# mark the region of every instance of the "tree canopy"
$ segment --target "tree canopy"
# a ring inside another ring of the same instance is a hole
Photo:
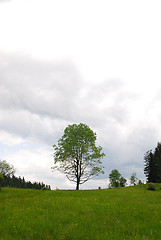
[[[130,183],[134,185],[136,185],[138,179],[135,172],[131,175],[130,179]]]
[[[15,171],[15,169],[12,164],[11,166],[10,164],[5,161],[7,160],[0,160],[0,172],[1,172],[3,176],[10,176],[14,175]]]
[[[95,144],[96,140],[96,135],[86,124],[80,123],[79,125],[75,124],[67,126],[62,137],[58,141],[58,146],[54,145],[54,162],[55,166],[53,168],[65,174],[68,179],[76,183],[76,189],[79,190],[79,185],[84,183],[100,173],[104,173],[101,159],[106,155],[101,152],[103,147],[99,146],[97,148]]]
[[[126,184],[127,180],[123,177],[121,175],[117,169],[114,169],[114,171],[113,169],[109,175],[110,184],[108,185],[111,187],[124,187]]]

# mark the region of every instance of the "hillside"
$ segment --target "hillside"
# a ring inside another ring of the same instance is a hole
[[[76,191],[59,190],[51,191],[45,191],[22,189],[2,188],[0,195],[0,240],[9,240],[16,239],[20,240],[35,239],[44,240],[49,239],[82,240],[89,239],[93,240],[116,239],[129,239],[144,239],[157,240],[161,239],[161,184],[157,184],[157,191],[148,191],[146,185],[116,189]]]

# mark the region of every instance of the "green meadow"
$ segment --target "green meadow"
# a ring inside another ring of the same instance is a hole
[[[83,240],[87,239],[96,240],[112,239],[121,240],[132,239],[145,240],[161,240],[161,184],[156,184],[156,191],[147,190],[147,185],[140,185],[132,187],[128,187],[112,189],[98,190],[84,190],[78,191],[60,190],[48,191],[21,189],[5,188],[4,187],[0,193],[0,240],[33,240],[31,239],[45,240],[50,239],[55,240],[59,239],[70,240]]]

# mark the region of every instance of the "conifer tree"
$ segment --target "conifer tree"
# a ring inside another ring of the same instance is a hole
[[[148,182],[161,183],[161,143],[158,143],[157,147],[156,147],[154,152],[152,152],[152,150],[146,152],[145,156],[144,157],[145,165],[144,172],[147,178]]]

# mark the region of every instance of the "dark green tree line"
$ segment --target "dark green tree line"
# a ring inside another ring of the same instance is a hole
[[[23,178],[19,177],[17,177],[14,175],[12,176],[4,176],[4,178],[2,182],[2,187],[10,187],[19,188],[32,189],[36,189],[40,190],[45,187],[46,187],[50,189],[50,185],[46,185],[42,182],[43,183],[37,182],[33,182],[33,183],[30,181],[25,181],[24,176]]]
[[[35,189],[39,189],[39,190],[44,188],[45,187],[49,189],[50,189],[50,185],[46,185],[42,182],[43,183],[33,182],[33,183],[29,181],[25,181],[24,176],[23,178],[19,177],[17,177],[14,175],[16,171],[13,165],[11,165],[4,160],[0,160],[0,190],[2,186],[3,187],[9,187],[20,188]]]

